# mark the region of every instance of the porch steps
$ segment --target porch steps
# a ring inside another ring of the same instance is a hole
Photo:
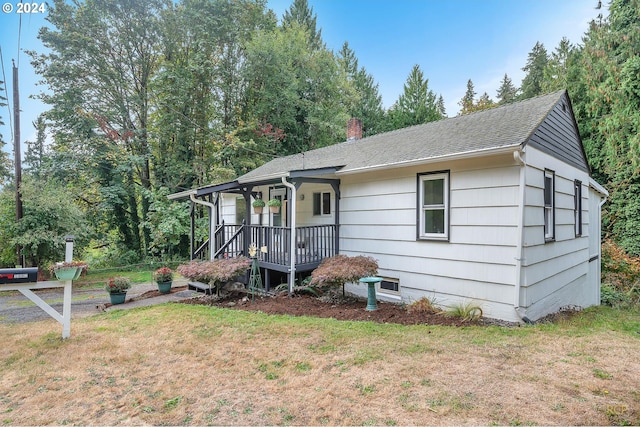
[[[206,295],[210,295],[214,293],[215,289],[215,287],[213,287],[208,284],[200,282],[194,281],[189,281],[188,284],[188,290],[194,290],[197,292],[202,292],[206,294]]]

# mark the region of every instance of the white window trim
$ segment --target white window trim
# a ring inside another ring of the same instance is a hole
[[[544,224],[544,236],[546,242],[550,242],[555,241],[555,172],[550,170],[545,169],[544,174],[543,192]],[[544,196],[546,193],[546,183],[548,178],[551,178],[551,197],[550,204],[547,204]]]
[[[574,180],[574,219],[575,227],[574,229],[575,233],[575,237],[581,237],[583,233],[582,216],[582,182],[579,180]]]
[[[450,209],[449,196],[450,192],[449,179],[449,171],[445,172],[440,172],[420,174],[418,176],[418,233],[418,239],[427,240],[432,240],[449,241],[449,213]],[[444,204],[440,205],[430,205],[434,209],[444,209],[444,233],[424,233],[424,220],[425,206],[423,200],[424,195],[423,184],[425,181],[436,180],[439,179],[444,179]]]
[[[382,294],[394,297],[400,297],[401,293],[401,288],[399,279],[396,278],[382,277],[383,281],[385,281],[395,283],[398,285],[398,291],[389,290],[384,288],[381,288],[381,282],[377,283],[376,286],[376,292]]]

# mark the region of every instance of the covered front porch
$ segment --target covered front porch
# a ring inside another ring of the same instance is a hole
[[[242,255],[248,256],[248,248],[253,243],[258,249],[257,256],[266,291],[278,285],[286,278],[290,290],[294,285],[297,275],[314,270],[324,259],[339,254],[339,221],[340,181],[336,179],[308,175],[326,174],[328,171],[305,171],[304,176],[287,176],[259,182],[241,183],[236,181],[204,187],[170,195],[171,199],[189,199],[191,203],[191,229],[190,236],[192,260],[210,260],[234,257]],[[262,213],[255,213],[252,204],[257,199],[277,199],[282,203],[279,212],[272,212],[266,206]],[[201,226],[206,221],[206,227]]]

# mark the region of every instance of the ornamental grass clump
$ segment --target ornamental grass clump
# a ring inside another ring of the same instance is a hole
[[[321,288],[338,287],[351,282],[358,283],[360,278],[373,276],[377,275],[378,266],[377,262],[373,257],[361,256],[350,257],[346,255],[337,255],[326,259],[311,274],[311,280],[309,285]]]
[[[187,277],[191,280],[209,284],[211,286],[216,286],[220,284],[228,282],[245,273],[250,268],[251,260],[243,256],[234,258],[213,260],[214,261],[193,261],[189,263],[178,266],[177,271],[183,276]]]

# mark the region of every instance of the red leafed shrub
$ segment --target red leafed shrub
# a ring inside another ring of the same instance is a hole
[[[177,267],[177,271],[183,276],[192,280],[213,285],[220,283],[225,283],[239,276],[244,273],[250,268],[251,262],[247,257],[241,257],[225,259],[219,259],[211,261],[193,261],[187,264],[183,264]]]
[[[326,259],[312,272],[310,285],[320,287],[340,286],[346,283],[353,282],[357,283],[360,278],[377,275],[378,266],[377,261],[371,257],[363,256],[350,257],[345,255],[337,255]]]

